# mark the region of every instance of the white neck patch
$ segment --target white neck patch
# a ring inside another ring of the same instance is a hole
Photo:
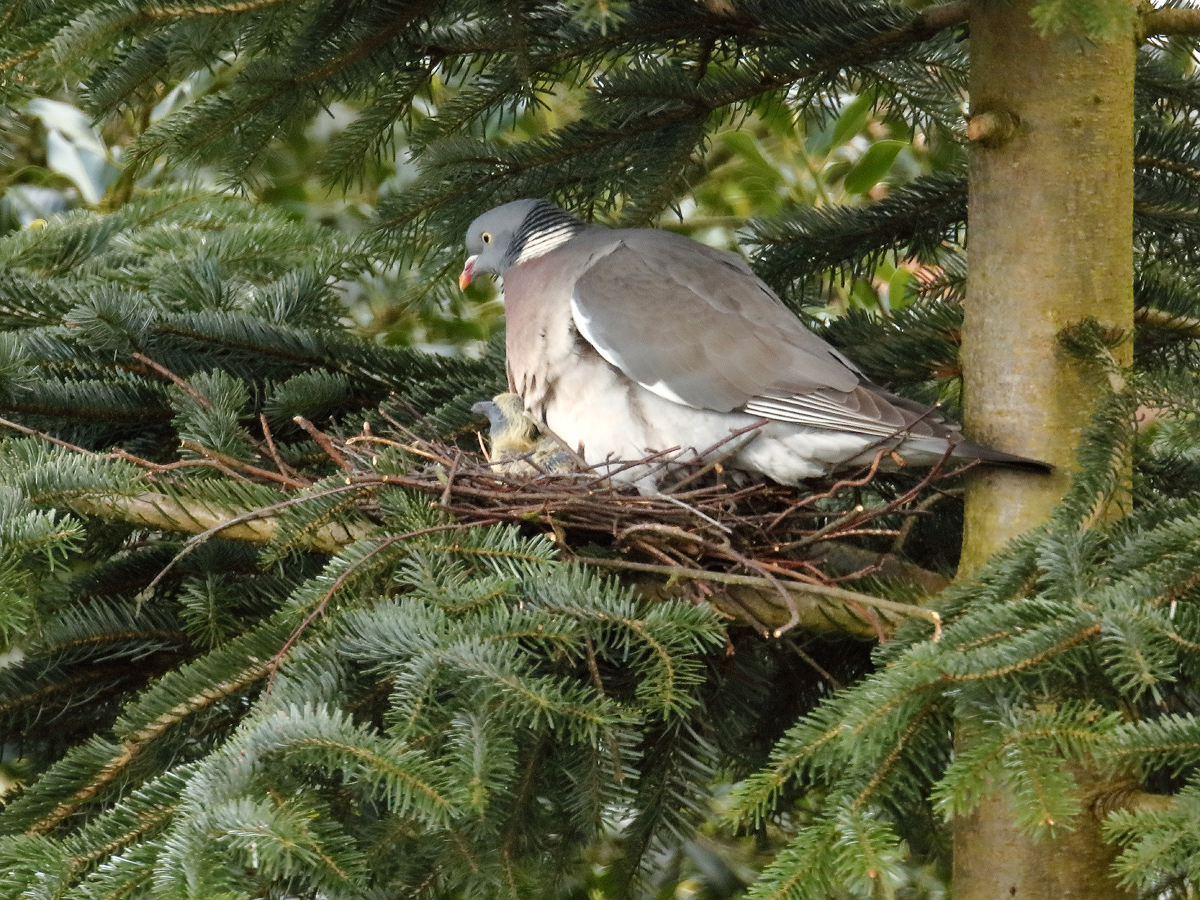
[[[570,240],[580,228],[576,223],[564,223],[553,228],[540,232],[525,243],[520,254],[512,265],[517,265],[542,256]]]

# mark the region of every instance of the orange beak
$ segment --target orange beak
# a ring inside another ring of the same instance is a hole
[[[466,261],[463,269],[459,277],[459,283],[460,289],[465,290],[473,280],[475,263],[477,259],[477,255],[471,255]]]

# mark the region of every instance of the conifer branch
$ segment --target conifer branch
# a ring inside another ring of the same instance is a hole
[[[1200,318],[1173,314],[1169,312],[1152,308],[1142,308],[1135,311],[1135,322],[1139,324],[1148,325],[1177,333],[1182,337],[1195,338],[1200,338]]]
[[[789,581],[783,584],[794,599],[805,604],[808,614],[800,623],[805,627],[826,630],[831,623],[828,614],[829,608],[855,604],[894,615],[900,620],[912,617],[924,619],[934,627],[933,641],[939,640],[941,632],[941,616],[936,611],[830,586]],[[776,589],[780,582],[762,577],[712,571],[688,567],[663,565],[594,557],[574,556],[576,560],[587,565],[657,574],[677,578],[756,588],[763,593],[755,595],[762,605],[753,610],[763,623],[780,628],[788,621],[789,611],[781,603],[768,600],[777,596]],[[763,608],[774,611],[763,618]],[[736,599],[744,602],[745,594]]]
[[[872,40],[854,48],[856,52],[864,52],[869,55],[896,44],[913,43],[927,40],[946,29],[965,24],[969,21],[971,0],[951,0],[951,2],[939,3],[924,8],[909,25],[881,35]]]
[[[850,805],[851,811],[856,811],[868,802],[902,757],[908,743],[935,711],[935,705],[929,704],[922,708],[907,726],[886,758],[880,763],[872,777]]]
[[[209,686],[200,694],[188,698],[160,716],[153,722],[131,734],[122,742],[117,753],[108,760],[88,783],[55,807],[44,817],[27,829],[28,835],[42,835],[47,833],[121,774],[134,758],[144,750],[147,744],[184,718],[246,688],[266,675],[271,661],[255,661],[240,672],[220,683]]]
[[[178,806],[158,804],[140,815],[136,821],[136,825],[111,839],[107,843],[96,847],[85,853],[63,860],[73,873],[122,849],[147,834],[155,831],[172,818],[177,810]]]
[[[0,705],[0,715],[8,715],[22,708],[32,707],[38,704],[46,705],[58,695],[69,694],[74,690],[94,683],[98,680],[109,677],[120,677],[129,674],[129,668],[125,661],[102,669],[92,668],[85,672],[68,678],[59,679],[51,683],[39,686],[35,689],[18,696],[8,696]]]
[[[303,76],[297,83],[304,84],[327,78],[375,51],[394,38],[405,28],[432,11],[441,0],[420,0],[403,5],[402,14],[398,14],[386,27],[382,28],[360,43],[350,52]]]
[[[932,30],[938,30],[966,23],[969,19],[971,0],[952,0],[952,2],[932,5],[922,9],[918,21],[920,27]]]
[[[139,9],[139,16],[152,19],[161,18],[186,18],[202,16],[216,16],[261,10],[282,3],[294,2],[292,0],[242,0],[242,2],[205,6],[184,6],[172,7],[162,6]]]
[[[42,46],[32,48],[6,60],[0,62],[0,72],[10,69],[38,56],[45,48]]]
[[[1096,622],[1068,637],[1054,646],[1010,665],[984,671],[961,673],[947,673],[941,676],[941,681],[949,683],[958,683],[1001,678],[1030,669],[1101,633],[1103,626],[1103,622]]]
[[[63,501],[76,513],[121,521],[149,528],[206,536],[220,535],[225,538],[259,544],[267,544],[280,537],[280,522],[272,513],[286,506],[310,499],[309,495],[288,500],[267,509],[234,514],[197,499],[184,500],[164,494],[148,492],[131,497],[82,496],[67,499]],[[348,523],[330,522],[310,532],[299,542],[305,547],[327,553],[333,553],[366,535],[372,526],[361,521]]]
[[[1092,808],[1099,818],[1116,809],[1131,810],[1155,813],[1169,813],[1179,806],[1175,796],[1132,789],[1117,790],[1111,791],[1093,798]]]

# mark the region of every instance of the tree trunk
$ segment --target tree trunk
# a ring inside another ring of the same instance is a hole
[[[1055,464],[1057,472],[1047,477],[992,470],[975,473],[967,490],[962,572],[975,569],[1010,539],[1045,520],[1068,487],[1075,448],[1102,384],[1057,344],[1060,330],[1089,316],[1132,335],[1133,92],[1135,35],[1105,44],[1066,33],[1043,39],[1031,26],[1031,0],[995,2],[976,0],[971,10],[971,181],[969,207],[969,274],[963,342],[966,427],[974,440]],[[1102,842],[1087,797],[1106,788],[1085,776],[1080,779],[1085,811],[1066,836],[1034,844],[1016,829],[1004,800],[996,795],[955,824],[953,887],[954,900],[1024,900],[1129,898],[1107,875],[1114,851]]]

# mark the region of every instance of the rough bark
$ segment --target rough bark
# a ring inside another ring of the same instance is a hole
[[[1129,335],[1132,331],[1133,85],[1136,36],[1105,44],[1066,34],[1043,39],[1031,26],[1030,0],[1008,3],[977,0],[971,12],[971,116],[978,120],[971,158],[969,214],[970,270],[963,341],[967,429],[975,440],[1055,464],[1056,473],[1042,477],[982,470],[967,488],[963,571],[976,567],[1013,537],[1046,520],[1067,487],[1079,438],[1102,384],[1057,344],[1059,331],[1090,316]],[[1017,831],[1003,799],[994,796],[956,824],[953,896],[958,900],[1122,898],[1132,895],[1116,887],[1106,872],[1115,852],[1100,840],[1097,816],[1086,796],[1105,789],[1085,775],[1080,788],[1085,810],[1068,835],[1035,844]],[[969,740],[969,723],[961,723],[959,740]]]

